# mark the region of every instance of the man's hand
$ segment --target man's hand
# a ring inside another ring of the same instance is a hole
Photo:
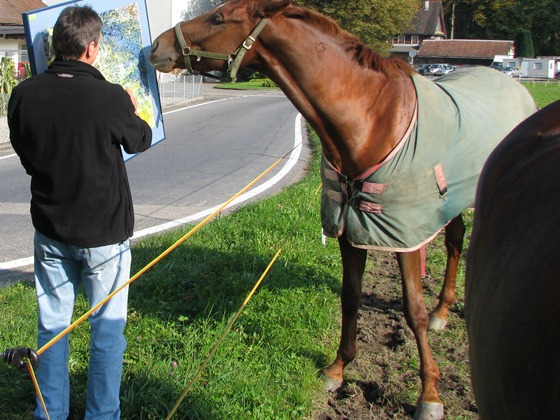
[[[137,104],[133,91],[131,90],[133,89],[127,88],[125,90],[129,95],[134,107],[135,112],[136,114]]]
[[[37,369],[39,362],[39,358],[35,351],[30,348],[21,347],[19,348],[8,349],[1,353],[0,354],[4,359],[7,364],[10,364],[15,367],[19,370],[23,372],[27,372],[27,362],[23,359],[25,358],[29,359],[34,369]]]

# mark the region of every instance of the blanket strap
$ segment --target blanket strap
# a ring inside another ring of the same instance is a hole
[[[433,168],[437,184],[441,199],[445,200],[447,199],[446,195],[448,190],[448,185],[441,164],[438,164]]]
[[[382,210],[382,206],[383,205],[362,200],[357,200],[353,201],[350,197],[352,196],[352,191],[357,189],[364,193],[369,194],[382,195],[385,189],[385,184],[375,183],[358,180],[351,181],[341,174],[329,168],[324,168],[324,175],[326,179],[338,182],[340,190],[325,188],[325,191],[328,198],[338,203],[342,203],[351,205],[354,204],[360,210],[364,212],[379,214]]]

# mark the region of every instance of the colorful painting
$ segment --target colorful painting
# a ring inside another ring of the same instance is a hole
[[[152,127],[153,135],[152,146],[165,138],[161,107],[155,70],[148,64],[148,57],[151,46],[151,37],[149,31],[145,0],[90,0],[86,1],[72,1],[33,11],[24,13],[23,17],[32,73],[37,74],[44,72],[54,59],[54,51],[52,47],[52,30],[61,11],[66,7],[73,5],[89,5],[98,13],[103,23],[99,55],[93,65],[98,68],[108,81],[119,84],[133,93],[136,99],[138,115]],[[123,152],[126,159],[132,157]]]

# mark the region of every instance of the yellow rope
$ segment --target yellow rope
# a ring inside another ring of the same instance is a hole
[[[166,418],[166,420],[170,419],[178,408],[181,403],[200,374],[206,366],[229,331],[249,301],[272,266],[278,257],[282,250],[283,249],[279,249],[261,276],[241,306],[231,319],[215,344],[189,383],[187,387],[174,406]]]
[[[37,395],[39,398],[39,400],[44,411],[46,415],[47,420],[51,420],[45,403],[37,380],[35,374],[32,364],[28,359],[27,363],[27,367],[32,379],[33,384]]]
[[[262,274],[237,311],[227,324],[224,330],[214,345],[201,365],[198,369],[182,394],[179,398],[166,418],[168,420],[172,417],[188,393],[194,383],[208,363],[225,337],[231,329],[233,325],[256,291],[278,258],[284,247],[287,241],[292,235],[305,213],[304,211],[293,225],[289,233],[285,238],[278,250],[271,260]],[[315,190],[314,195],[320,190],[321,186],[320,184],[319,187]],[[307,209],[309,208],[310,204],[309,202]]]

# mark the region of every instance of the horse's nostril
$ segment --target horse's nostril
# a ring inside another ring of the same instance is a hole
[[[159,41],[157,40],[152,44],[151,51],[154,52],[157,50],[157,49],[159,45]]]

